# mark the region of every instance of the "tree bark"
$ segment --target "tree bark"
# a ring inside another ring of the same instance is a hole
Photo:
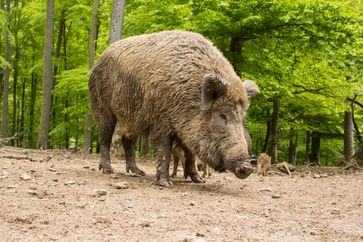
[[[271,128],[271,123],[269,120],[266,124],[266,128],[267,126],[265,137],[263,146],[262,151],[262,153],[266,153],[268,149],[269,145]]]
[[[37,78],[35,73],[33,71],[31,79],[31,94],[29,118],[29,131],[28,138],[29,146],[30,148],[34,148],[35,144],[34,143],[34,121],[35,107],[35,103],[37,91]],[[33,66],[35,62],[35,57],[33,57]]]
[[[363,166],[363,136],[361,136],[359,144],[359,151],[358,164],[361,166]]]
[[[347,112],[346,110],[344,117],[344,154],[345,162],[350,162],[354,155],[354,138],[353,125],[352,112]]]
[[[240,76],[240,72],[238,66],[239,63],[241,59],[242,53],[242,38],[240,37],[231,37],[230,46],[230,50],[232,54],[232,65],[234,68],[236,73]]]
[[[111,20],[110,29],[109,40],[109,44],[111,44],[116,41],[121,39],[122,37],[123,27],[124,17],[124,13],[126,4],[126,0],[113,0],[113,4]]]
[[[291,129],[290,132],[289,152],[289,163],[296,165],[297,147],[298,132]]]
[[[310,162],[319,165],[320,163],[320,143],[321,139],[320,137],[320,133],[313,131],[313,132],[311,136],[311,147]]]
[[[149,159],[149,136],[147,135],[145,135],[141,137],[141,151],[140,153],[141,159],[145,160]]]
[[[271,124],[271,137],[270,135],[271,141],[271,162],[273,163],[277,163],[277,155],[278,137],[278,126],[279,108],[279,99],[277,98],[276,97],[273,101],[273,108]]]
[[[99,0],[94,0],[93,3],[93,11],[91,19],[91,26],[89,40],[89,60],[88,64],[90,70],[91,69],[94,63],[96,46],[97,34],[97,18],[98,12]],[[88,108],[84,116],[85,123],[84,124],[84,141],[82,151],[84,153],[91,153],[92,151],[91,146],[92,148],[92,114],[90,106],[88,104]]]
[[[8,95],[9,83],[10,71],[9,67],[6,67],[4,71],[4,79],[3,96],[2,117],[2,138],[6,138],[7,136],[7,126],[8,106]],[[7,22],[7,26],[8,26],[5,31],[5,59],[9,64],[10,62],[10,43],[9,39],[10,13],[10,0],[6,0],[6,6]]]
[[[311,136],[310,131],[307,131],[306,134],[306,141],[305,145],[306,143],[305,159],[305,163],[309,163],[310,161],[310,150]]]
[[[51,105],[51,93],[54,87],[54,80],[52,76],[52,50],[53,36],[54,14],[54,0],[47,0],[47,7],[46,26],[44,48],[44,54],[43,77],[43,83],[42,106],[40,124],[40,130],[38,140],[38,147],[44,149],[48,149],[48,139],[49,125]]]

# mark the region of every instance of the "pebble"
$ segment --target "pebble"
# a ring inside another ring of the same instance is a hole
[[[17,187],[14,185],[11,185],[7,186],[7,189],[15,189]]]
[[[321,175],[322,178],[327,178],[328,176],[328,174],[326,173],[324,173],[322,174]]]
[[[114,179],[118,179],[119,178],[118,174],[112,173],[110,176],[110,178]]]
[[[32,185],[28,188],[31,190],[35,190],[33,191],[37,190],[37,186],[36,185]]]
[[[47,169],[52,172],[56,172],[56,169],[52,168]]]
[[[37,195],[37,191],[35,190],[28,190],[28,193],[32,195]]]
[[[82,180],[81,181],[77,181],[77,184],[80,185],[85,185],[88,183],[86,181]]]
[[[128,189],[129,187],[128,183],[126,182],[122,182],[120,183],[116,183],[115,186],[116,189]]]
[[[315,174],[314,173],[313,178],[319,178],[322,177],[318,174]]]
[[[280,194],[276,194],[276,193],[272,195],[272,198],[276,199],[277,198],[281,198],[281,195]]]
[[[94,189],[93,192],[93,196],[105,196],[107,194],[107,190],[105,189]]]
[[[22,175],[21,173],[20,179],[25,180],[29,180],[33,177],[28,173],[23,173]]]
[[[264,192],[265,191],[272,192],[272,189],[270,188],[261,188],[257,190],[259,191],[257,192]]]
[[[315,230],[310,230],[310,234],[313,235],[317,235],[317,231]]]
[[[65,185],[72,185],[76,184],[76,181],[68,181],[63,184]]]
[[[340,210],[338,209],[332,209],[331,212],[331,214],[335,214],[336,215],[340,214]]]
[[[194,206],[195,204],[194,200],[193,202],[192,200],[189,204],[190,206]]]
[[[84,165],[83,168],[85,169],[89,169],[91,167],[88,165]]]

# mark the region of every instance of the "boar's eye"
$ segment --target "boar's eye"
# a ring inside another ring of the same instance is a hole
[[[221,113],[220,115],[221,119],[223,119],[226,123],[227,121],[227,115],[225,113]]]

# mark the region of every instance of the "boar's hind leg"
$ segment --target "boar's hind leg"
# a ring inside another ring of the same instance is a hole
[[[205,183],[205,182],[199,175],[196,169],[195,160],[195,158],[190,151],[186,148],[184,148],[185,156],[185,160],[184,175],[185,179],[189,176],[194,183]]]
[[[124,136],[122,136],[122,144],[125,152],[126,164],[126,171],[128,172],[130,171],[138,175],[143,176],[145,175],[145,173],[137,167],[137,166],[135,162],[135,153],[136,139],[131,139],[127,138]]]
[[[112,173],[112,170],[110,160],[110,148],[112,137],[115,127],[116,123],[116,119],[113,115],[113,114],[106,112],[102,112],[102,114],[96,116],[96,120],[98,124],[99,130],[100,154],[101,152],[100,157],[99,170],[102,170],[102,173],[107,174]]]
[[[173,171],[171,177],[176,177],[178,169],[179,161],[180,157],[174,153],[173,154]]]
[[[172,141],[171,137],[166,138],[168,139],[161,141],[163,142],[158,141],[154,142],[156,146],[157,150],[157,169],[156,173],[155,182],[158,185],[166,187],[170,187],[174,185],[173,184],[170,179],[169,170],[170,161],[171,157],[172,149]],[[158,139],[154,137],[153,140],[158,140]]]

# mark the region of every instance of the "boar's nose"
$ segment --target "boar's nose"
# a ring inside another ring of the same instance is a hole
[[[239,165],[235,168],[235,174],[239,179],[243,179],[247,178],[250,174],[252,174],[254,170],[252,166],[249,162],[246,161]]]

